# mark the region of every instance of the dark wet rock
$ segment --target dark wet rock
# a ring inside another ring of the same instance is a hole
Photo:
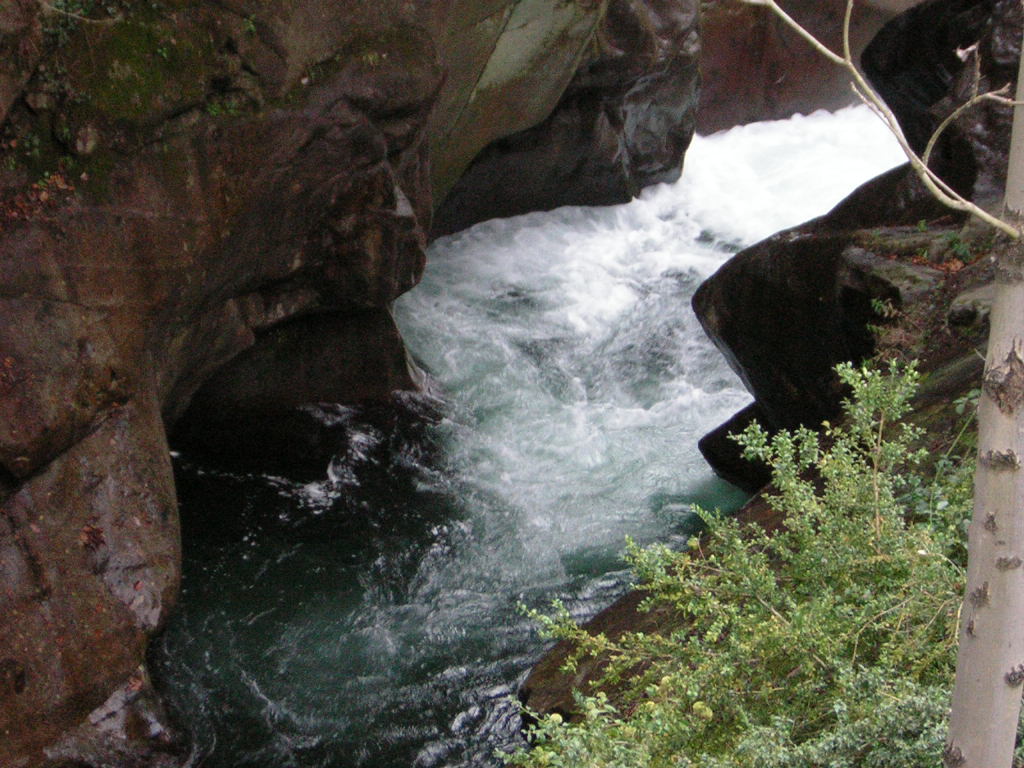
[[[926,232],[908,227],[829,231],[827,218],[778,234],[739,253],[699,288],[692,301],[701,324],[754,396],[763,425],[770,430],[816,425],[835,416],[843,391],[832,370],[837,363],[867,358],[876,350],[874,327],[887,320],[876,312],[883,305],[905,313],[934,301],[935,294],[944,288],[947,276],[943,263],[930,264],[922,256],[960,234],[959,226],[932,224]],[[723,477],[749,490],[764,480],[763,472],[746,472],[737,448],[721,438],[725,424],[700,441],[703,454]]]
[[[626,202],[647,185],[678,179],[684,154],[694,131],[694,115],[699,83],[698,62],[700,47],[698,3],[687,0],[611,0],[590,47],[557,107],[545,121],[515,133],[509,132],[483,150],[454,185],[449,184],[442,169],[435,173],[435,188],[446,194],[436,214],[433,235],[449,234],[479,221],[572,204],[599,205]]]
[[[190,408],[174,428],[175,445],[236,466],[285,468],[313,467],[321,474],[337,444],[327,437],[323,423],[301,407],[317,403],[386,402],[393,391],[420,389],[423,375],[410,360],[388,309],[363,311],[353,315],[321,314],[305,316],[277,325],[258,336],[252,347],[216,371],[192,398]]]
[[[862,59],[863,70],[897,116],[910,145],[921,153],[933,131],[951,111],[968,99],[976,86],[982,91],[999,89],[1016,81],[1022,22],[1020,5],[1010,0],[929,0],[888,23],[864,52]],[[981,103],[960,117],[946,130],[934,150],[932,167],[960,193],[989,206],[1001,200],[1005,184],[1006,158],[1011,122],[1010,110],[991,103]],[[975,55],[981,79],[975,83]],[[967,53],[977,44],[977,54]]]
[[[206,422],[220,414],[229,413],[240,419],[253,419],[274,409],[290,410],[309,403],[332,402],[381,401],[395,390],[416,390],[418,385],[397,329],[388,309],[380,309],[351,314],[319,314],[300,317],[275,326],[259,336],[253,346],[214,373],[194,396],[188,418]]]
[[[740,434],[752,423],[765,424],[769,422],[756,402],[735,413],[731,418],[701,438],[698,443],[699,450],[720,477],[749,493],[756,493],[770,481],[770,473],[764,465],[743,458],[737,450],[735,440],[730,436]]]
[[[899,300],[899,289],[883,276],[863,267],[863,259],[850,258],[864,253],[846,234],[820,234],[789,230],[739,253],[700,287],[692,302],[701,324],[752,393],[769,429],[817,424],[835,414],[838,390],[831,370],[840,361],[862,359],[871,353],[874,343],[867,326],[874,317],[871,300]]]
[[[836,231],[846,231],[866,228],[892,226],[908,227],[935,220],[952,220],[963,217],[952,213],[929,193],[917,175],[909,165],[900,165],[861,185],[831,210],[827,215],[807,224],[809,228]]]
[[[916,151],[922,152],[937,122],[930,109],[948,94],[955,75],[963,65],[956,52],[977,41],[976,30],[987,21],[992,9],[993,0],[937,0],[914,8],[886,25],[867,48],[862,57],[862,65],[866,74],[889,107],[898,115],[905,134]],[[937,20],[935,9],[939,3],[945,12]]]

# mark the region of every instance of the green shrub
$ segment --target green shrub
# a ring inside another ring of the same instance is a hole
[[[588,635],[560,608],[554,617],[537,616],[547,634],[578,644],[569,666],[594,653],[610,660],[599,687],[615,694],[578,695],[581,720],[566,724],[556,715],[541,718],[532,730],[533,747],[505,758],[521,766],[698,766],[702,768],[828,766],[934,766],[940,763],[949,693],[955,666],[956,620],[963,587],[965,520],[970,516],[970,467],[945,456],[937,474],[927,472],[918,429],[902,422],[919,377],[914,366],[886,371],[843,365],[836,369],[851,391],[841,426],[823,425],[821,435],[805,428],[771,437],[755,425],[738,437],[748,456],[770,464],[775,491],[770,504],[785,513],[785,525],[773,534],[717,513],[700,512],[708,530],[685,551],[629,546],[627,557],[647,595],[645,607],[668,604],[680,622],[657,635],[635,633],[616,638]]]

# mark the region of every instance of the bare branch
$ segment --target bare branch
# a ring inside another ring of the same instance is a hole
[[[1014,106],[1018,103],[1004,95],[1010,90],[1008,84],[995,91],[979,93],[975,87],[973,96],[944,119],[934,131],[921,157],[922,161],[927,165],[930,160],[931,154],[939,138],[946,128],[967,111],[983,101],[989,100],[1009,106]]]
[[[925,159],[918,155],[909,144],[895,115],[866,79],[853,61],[850,42],[850,30],[854,0],[847,0],[843,29],[843,56],[838,55],[812,35],[779,6],[776,0],[743,0],[751,4],[764,5],[771,9],[778,17],[830,61],[846,69],[851,78],[853,90],[888,126],[919,178],[932,195],[947,207],[969,214],[1015,239],[1021,238],[1022,233],[1009,223],[989,213],[951,188],[928,167],[927,161],[938,135],[967,108],[985,100],[990,100],[1008,104],[1016,103],[1004,97],[1005,88],[994,92],[978,93],[943,122],[931,138],[925,152]],[[975,54],[975,70],[980,66]]]
[[[854,0],[847,0],[843,26],[843,50],[844,66],[848,63],[852,63],[852,56],[850,42],[850,32]]]
[[[785,23],[820,53],[834,63],[840,66],[846,66],[846,60],[819,41],[788,14],[773,0],[763,0],[751,4],[764,5],[768,7]],[[851,4],[852,0],[848,0]]]
[[[81,15],[52,5],[44,0],[37,0],[38,5],[47,12],[66,16],[74,19],[80,22],[104,26],[114,24],[124,20],[120,13],[113,17],[106,19],[92,19]]]

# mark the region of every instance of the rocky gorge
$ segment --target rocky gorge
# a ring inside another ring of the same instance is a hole
[[[702,53],[699,4],[688,0],[494,0],[331,4],[309,0],[267,4],[236,1],[90,5],[75,11],[19,0],[0,9],[0,202],[0,584],[0,763],[7,765],[175,765],[182,758],[144,664],[146,646],[174,608],[179,591],[181,546],[168,436],[211,451],[244,447],[247,430],[291,429],[295,406],[313,402],[354,402],[422,385],[391,318],[390,303],[420,279],[427,239],[488,218],[565,205],[623,202],[646,185],[676,178],[695,123],[719,126],[847,100],[814,76],[768,106],[728,113],[742,98],[723,85],[708,51],[729,61],[713,31],[748,29],[733,45],[745,50],[765,11],[747,5],[745,28],[724,2],[705,7]],[[960,233],[901,170],[873,183],[825,218],[742,253],[703,291],[697,303],[705,324],[757,397],[756,409],[774,426],[820,418],[835,402],[827,371],[839,357],[867,354],[871,298],[912,302],[946,289],[949,236]],[[986,81],[1001,86],[1015,59],[1013,3],[939,1],[922,10],[947,20],[934,49],[946,71],[959,72],[947,55],[981,26],[989,31],[982,51]],[[999,188],[1006,115],[993,109],[958,125],[943,156],[958,187],[986,200]],[[892,84],[911,77],[897,53],[918,44],[903,35],[926,26],[905,21],[886,28],[868,67]],[[796,331],[822,323],[773,313],[781,305],[809,308],[834,322],[827,341]],[[952,74],[922,109],[903,112],[912,121],[956,98],[966,83]],[[717,108],[697,111],[700,66],[720,95]],[[795,344],[780,352],[751,330],[767,315],[778,319],[767,335]],[[858,34],[862,46],[895,9],[876,7]],[[923,245],[904,230],[923,220],[933,223]],[[935,264],[904,264],[892,253],[919,255],[923,247]],[[836,2],[820,23],[835,32]]]

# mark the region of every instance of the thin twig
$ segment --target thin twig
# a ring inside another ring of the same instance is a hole
[[[972,96],[977,96],[980,90],[981,74],[981,60],[978,51],[978,42],[969,47],[968,54],[973,57],[973,67],[974,71],[972,81]]]
[[[939,138],[946,128],[968,110],[981,102],[990,100],[1007,106],[1015,106],[1019,103],[1003,95],[1009,91],[1009,83],[998,90],[984,93],[976,93],[967,101],[945,118],[934,131],[921,157],[922,161],[927,165],[930,160],[931,154]]]
[[[117,23],[123,20],[123,16],[119,13],[115,16],[108,19],[92,19],[70,11],[60,8],[54,6],[44,0],[37,0],[38,4],[45,10],[49,12],[66,16],[81,22],[97,25],[109,25]]]
[[[783,21],[802,37],[818,51],[834,63],[841,66],[845,66],[846,60],[826,46],[805,29],[787,13],[773,0],[764,0],[750,4],[766,5]]]
[[[852,55],[850,43],[850,32],[854,0],[848,0],[845,11],[843,29],[844,66],[848,63],[852,64]]]

